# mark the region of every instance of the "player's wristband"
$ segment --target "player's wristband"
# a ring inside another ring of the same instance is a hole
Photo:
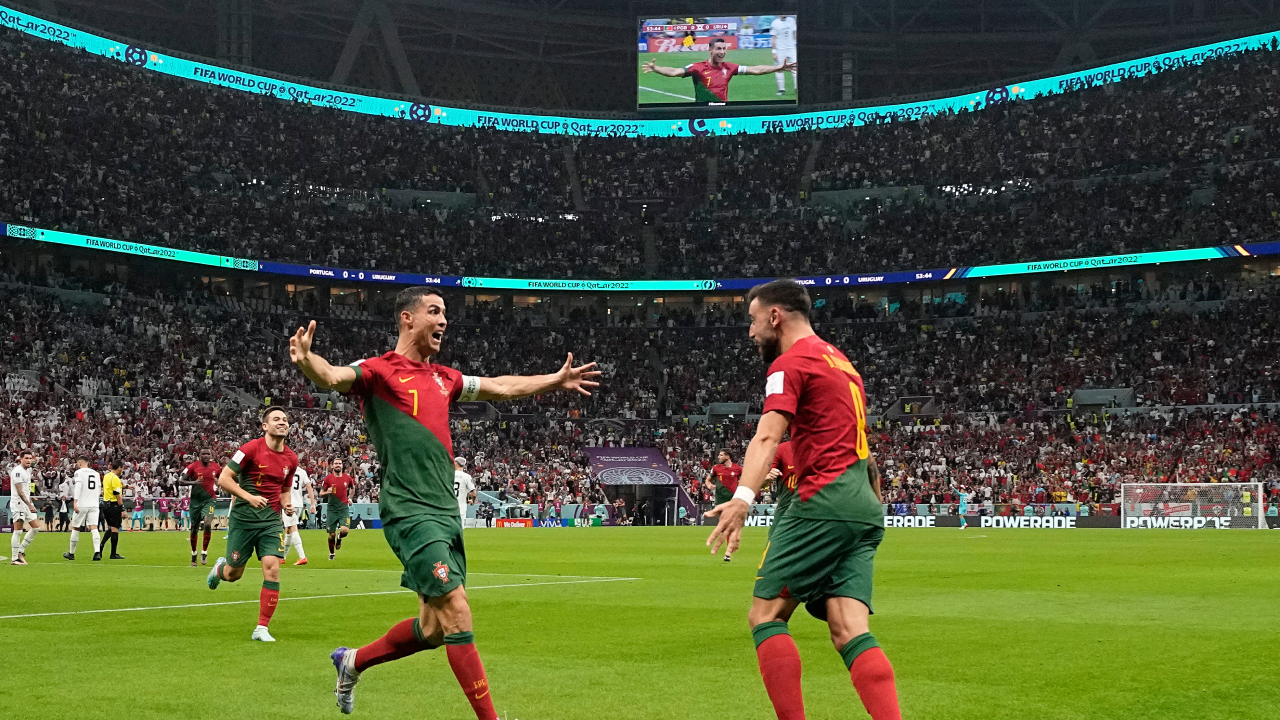
[[[733,499],[744,500],[749,506],[754,503],[756,492],[747,487],[743,486],[739,486],[733,495]]]

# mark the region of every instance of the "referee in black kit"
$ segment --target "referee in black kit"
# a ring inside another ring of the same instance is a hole
[[[109,538],[111,544],[111,550],[110,559],[125,559],[117,553],[120,528],[122,524],[122,498],[123,486],[120,476],[122,469],[122,464],[120,460],[114,458],[109,465],[110,470],[103,478],[103,497],[102,514],[109,529],[108,534],[104,537],[101,548],[105,549],[106,542]]]

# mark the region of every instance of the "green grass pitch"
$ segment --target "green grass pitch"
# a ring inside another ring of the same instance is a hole
[[[878,557],[873,629],[895,666],[904,717],[933,719],[1280,718],[1273,664],[1279,635],[1271,611],[1280,589],[1273,567],[1274,543],[1262,532],[1109,531],[890,529]],[[398,592],[398,567],[379,531],[353,531],[335,563],[327,560],[323,534],[307,531],[311,566],[282,570],[282,599],[272,624],[276,644],[251,643],[261,572],[212,592],[204,586],[205,567],[190,569],[184,533],[125,533],[120,544],[126,561],[61,560],[68,536],[42,532],[29,551],[29,567],[0,566],[0,628],[10,653],[0,694],[6,716],[18,718],[241,720],[342,717],[333,703],[330,652],[336,645],[363,645],[415,610],[414,596]],[[731,565],[706,554],[704,528],[468,529],[470,588],[477,644],[487,668],[498,713],[508,720],[701,718],[772,719],[744,618],[766,530],[747,528],[744,547]],[[440,650],[370,669],[356,690],[356,718],[473,718]],[[807,715],[818,720],[866,717],[823,625],[799,610],[790,624],[803,658]],[[121,612],[15,617],[31,613],[67,613],[122,608]],[[215,533],[214,556],[226,545]]]
[[[668,53],[655,53],[641,52],[638,59],[638,104],[642,106],[647,104],[693,102],[694,92],[691,78],[671,78],[655,73],[643,73],[643,63],[651,60],[662,66],[682,67],[689,64],[706,60],[708,52]],[[796,89],[792,76],[788,71],[785,75],[786,89],[784,95],[778,97],[776,81],[773,75],[747,76],[735,76],[730,82],[729,102],[796,101]],[[728,50],[725,60],[742,65],[774,65],[773,55],[771,49]]]

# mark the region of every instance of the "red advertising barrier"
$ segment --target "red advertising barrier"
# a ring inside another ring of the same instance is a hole
[[[650,37],[646,39],[649,52],[680,52],[684,47],[684,36],[677,37],[660,37],[656,38]],[[712,37],[707,37],[695,37],[692,45],[688,46],[690,52],[709,52],[708,44]],[[738,50],[738,39],[736,35],[714,36],[727,43],[726,50]]]
[[[496,527],[521,527],[528,528],[533,527],[533,520],[529,518],[501,519],[495,519]]]

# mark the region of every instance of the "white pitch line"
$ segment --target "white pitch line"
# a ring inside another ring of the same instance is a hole
[[[127,612],[208,607],[258,603],[258,600],[242,600],[205,603],[181,604],[177,605],[125,608],[119,608],[41,613],[31,613],[0,616],[0,620],[39,617]],[[591,583],[641,580],[641,578],[617,577],[613,578],[601,578],[555,582],[516,583],[485,586],[470,586],[467,590]],[[292,597],[281,597],[278,602],[365,596],[374,596],[413,593],[405,588],[399,590]]]
[[[639,89],[645,90],[669,96],[691,101],[695,100],[694,97],[673,93],[644,86],[639,86]]]
[[[468,576],[477,575],[517,577],[551,577],[585,579],[622,579],[615,576],[584,576],[549,574],[468,572]],[[355,572],[388,573],[402,574],[404,570],[325,567],[313,567],[299,572],[313,573],[318,572]],[[91,565],[77,562],[75,566],[88,567],[113,567],[162,568],[184,570],[191,570],[190,566],[181,564],[161,565],[102,563]],[[71,566],[68,562],[40,562],[28,562],[29,565]],[[282,564],[281,569],[288,567]]]

